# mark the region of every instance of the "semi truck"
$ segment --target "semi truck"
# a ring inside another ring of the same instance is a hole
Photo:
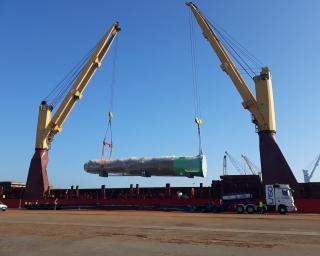
[[[262,213],[269,212],[277,212],[281,214],[285,214],[288,212],[293,212],[297,211],[292,193],[293,191],[288,184],[269,184],[265,186],[265,199],[253,199],[252,194],[248,193],[235,193],[223,195],[219,203],[217,204],[212,203],[207,210],[211,212],[221,212],[234,211],[240,214],[245,213],[252,214],[256,212]]]

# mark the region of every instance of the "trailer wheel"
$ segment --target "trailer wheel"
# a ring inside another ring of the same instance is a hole
[[[244,207],[241,205],[237,205],[235,209],[238,214],[240,214],[244,213]]]
[[[286,214],[287,212],[287,207],[284,205],[280,205],[278,208],[278,212],[281,214]]]
[[[248,205],[246,208],[247,213],[249,214],[253,214],[255,210],[253,206],[252,205]]]

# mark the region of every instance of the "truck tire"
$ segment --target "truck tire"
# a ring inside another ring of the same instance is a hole
[[[243,214],[244,212],[244,207],[242,205],[238,205],[235,207],[235,211],[239,214]]]
[[[287,212],[287,207],[285,205],[282,205],[278,206],[278,212],[281,214],[286,214]]]
[[[248,205],[246,208],[246,212],[249,214],[253,214],[255,210],[254,206],[252,205]]]

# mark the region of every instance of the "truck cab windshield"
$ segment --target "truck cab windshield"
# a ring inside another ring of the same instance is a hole
[[[290,195],[290,191],[287,189],[282,189],[282,195],[285,196],[289,197]]]

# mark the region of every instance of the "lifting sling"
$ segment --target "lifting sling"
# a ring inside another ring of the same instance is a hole
[[[116,78],[115,80],[116,70],[116,61],[117,55],[118,41],[116,41],[114,50],[112,67],[111,88],[109,104],[110,104],[109,108],[108,117],[108,122],[104,138],[102,143],[102,147],[101,162],[105,162],[107,161],[105,158],[105,151],[107,146],[109,150],[110,151],[109,155],[108,160],[111,160],[113,151],[113,147],[112,128],[112,122],[113,114],[112,109],[113,111],[114,91],[115,84]],[[109,134],[109,139],[107,139],[107,138]]]
[[[109,161],[112,157],[113,146],[112,133],[112,123],[113,113],[111,112],[108,113],[108,118],[109,118],[107,127],[104,139],[102,144],[102,151],[101,160],[102,162],[106,162],[105,157],[105,147],[108,146],[110,151],[109,156]],[[107,137],[109,130],[110,132],[110,139],[108,142]]]

